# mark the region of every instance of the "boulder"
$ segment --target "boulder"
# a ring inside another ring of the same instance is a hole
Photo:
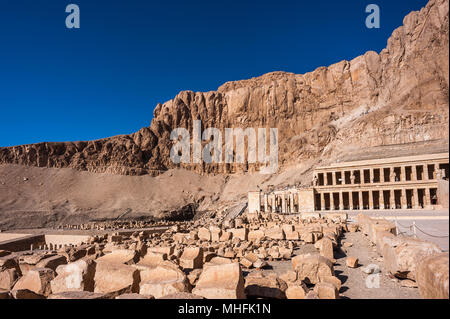
[[[110,293],[114,295],[119,295],[125,293],[137,293],[139,289],[139,283],[140,279],[139,270],[132,266],[116,262],[102,261],[97,260],[96,269],[94,279],[94,293]]]
[[[289,299],[305,299],[308,291],[307,286],[302,283],[297,284],[289,285],[285,292],[286,298]]]
[[[234,238],[238,238],[243,241],[249,240],[248,239],[248,229],[246,228],[234,228],[229,230],[232,234],[233,239]]]
[[[251,241],[262,240],[265,236],[265,234],[263,230],[251,230],[253,231],[249,231],[248,236],[248,240]]]
[[[11,290],[11,296],[15,299],[45,299],[45,296],[40,294],[38,294],[30,290],[26,289],[15,289]]]
[[[325,282],[333,284],[336,288],[338,292],[341,288],[342,283],[341,282],[337,277],[333,276],[324,276],[320,278],[321,282]]]
[[[18,259],[10,255],[4,257],[0,257],[0,289],[11,290],[14,285],[22,274],[19,264]]]
[[[31,270],[26,274],[20,278],[14,286],[13,290],[22,290],[26,289],[31,291],[37,294],[47,296],[51,293],[51,286],[50,282],[54,279],[55,273],[52,269],[46,268],[38,268]]]
[[[135,250],[125,249],[117,249],[115,250],[114,250],[110,253],[103,256],[97,259],[97,262],[118,263],[121,264],[132,264],[136,263],[139,259],[139,255],[138,254]]]
[[[159,252],[147,251],[147,252],[143,258],[141,258],[137,264],[142,266],[155,267],[166,260],[167,260],[167,254],[165,253]]]
[[[179,259],[180,265],[182,268],[191,269],[197,269],[202,268],[203,264],[203,249],[202,249],[198,247],[188,247],[184,249],[183,253]]]
[[[139,293],[143,295],[150,295],[157,298],[174,293],[181,292],[189,292],[189,284],[186,275],[179,269],[177,265],[167,261],[159,265],[155,268],[148,269],[145,271],[141,271],[141,280]]]
[[[321,277],[328,276],[334,276],[333,264],[329,259],[322,256],[318,254],[302,254],[304,255],[295,256],[292,260],[293,267],[296,272],[298,276],[298,280],[303,280],[308,283],[313,284],[319,283]]]
[[[346,259],[346,263],[347,267],[352,268],[357,268],[358,266],[358,262],[359,262],[358,258],[350,256],[349,255]]]
[[[314,287],[314,292],[316,292],[320,300],[321,299],[338,299],[339,295],[338,290],[334,284],[327,282],[318,282]]]
[[[421,297],[425,299],[449,299],[449,252],[426,256],[419,264],[416,270],[416,279]]]
[[[67,264],[67,260],[65,256],[57,255],[47,258],[44,259],[37,263],[36,266],[38,268],[49,268],[55,271],[58,266]]]
[[[211,241],[211,235],[210,231],[206,228],[203,227],[198,230],[198,237],[200,240]]]
[[[94,291],[94,282],[95,270],[96,266],[94,261],[90,260],[85,260],[82,259],[66,265],[61,265],[56,268],[57,276],[51,281],[51,285],[52,293],[55,294],[62,292],[71,291]]]
[[[441,253],[441,249],[436,244],[418,239],[408,238],[399,236],[387,241],[386,242],[383,247],[383,254],[385,267],[391,274],[399,278],[415,280],[416,269],[420,261],[426,257],[434,254]]]
[[[215,226],[210,226],[210,229],[209,229],[211,236],[211,240],[217,242],[220,240],[220,237],[222,233],[222,231],[219,227]]]
[[[319,249],[321,255],[327,258],[332,261],[334,260],[333,242],[328,237],[324,237],[316,242],[314,245],[315,247]]]
[[[283,240],[285,239],[285,235],[283,231],[280,227],[272,227],[274,228],[270,228],[266,229],[265,234],[265,236],[271,239],[276,240]]]
[[[249,297],[263,298],[280,299],[285,299],[286,297],[285,292],[287,288],[287,284],[282,280],[274,273],[266,275],[260,271],[256,271],[249,274],[245,279],[245,294]]]
[[[244,281],[241,269],[239,263],[228,263],[230,264],[212,265],[204,269],[198,281],[196,286],[191,293],[202,296],[208,299],[245,299],[244,285]]]

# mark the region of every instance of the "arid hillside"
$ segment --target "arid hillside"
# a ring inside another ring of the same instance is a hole
[[[449,5],[447,0],[430,0],[426,7],[405,17],[402,26],[395,30],[380,53],[371,51],[350,61],[343,61],[303,75],[283,72],[274,72],[252,79],[225,83],[215,91],[207,92],[182,91],[170,101],[157,105],[151,125],[131,134],[84,142],[44,143],[0,148],[0,218],[4,225],[14,226],[12,221],[19,216],[40,215],[56,221],[71,218],[113,217],[130,207],[135,215],[161,214],[195,203],[199,209],[209,209],[219,204],[232,203],[243,198],[248,190],[263,185],[281,186],[300,182],[309,183],[311,168],[317,165],[331,162],[351,152],[363,152],[366,148],[410,143],[435,141],[447,143],[449,124]],[[193,120],[201,120],[203,128],[279,128],[279,172],[268,176],[255,173],[259,168],[250,164],[173,164],[169,157],[171,147],[170,132],[180,126],[192,132]]]

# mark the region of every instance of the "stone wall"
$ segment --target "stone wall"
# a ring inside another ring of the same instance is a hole
[[[36,247],[45,244],[45,236],[43,235],[30,235],[24,237],[11,239],[6,241],[0,242],[0,250],[5,250],[13,252],[28,250],[30,249],[31,244],[32,244]]]
[[[418,239],[400,235],[396,237],[396,228],[394,224],[385,220],[377,220],[362,214],[358,214],[358,224],[362,231],[376,247],[378,253],[383,256],[384,261],[384,265],[387,271],[399,279],[405,279],[416,281],[422,298],[449,298],[449,262],[448,253],[443,255],[440,248],[433,243]]]

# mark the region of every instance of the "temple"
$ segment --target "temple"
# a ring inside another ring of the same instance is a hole
[[[448,208],[448,191],[449,157],[448,153],[441,153],[354,161],[335,163],[328,166],[318,167],[314,170],[311,186],[299,187],[269,192],[258,191],[249,193],[248,198],[249,212],[276,212],[285,214],[307,212],[366,210],[407,209],[425,209]]]

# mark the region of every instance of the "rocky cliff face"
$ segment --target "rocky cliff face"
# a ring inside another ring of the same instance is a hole
[[[226,83],[214,91],[205,93],[186,91],[181,92],[173,99],[156,107],[151,125],[133,134],[113,137],[89,142],[43,143],[4,148],[0,148],[0,163],[10,163],[43,167],[67,167],[94,172],[105,172],[130,175],[157,174],[175,166],[169,157],[171,147],[170,132],[177,127],[183,127],[192,132],[193,119],[201,119],[203,128],[240,128],[277,127],[279,132],[279,164],[282,166],[308,159],[320,159],[328,161],[351,149],[380,145],[395,144],[448,138],[449,88],[449,6],[447,0],[430,0],[426,7],[405,17],[403,25],[394,31],[387,43],[387,47],[378,54],[371,51],[350,61],[342,61],[328,67],[321,67],[312,72],[303,75],[281,72],[270,73],[254,79]],[[252,165],[208,164],[187,165],[183,163],[183,167],[202,173],[232,173],[256,169]]]

